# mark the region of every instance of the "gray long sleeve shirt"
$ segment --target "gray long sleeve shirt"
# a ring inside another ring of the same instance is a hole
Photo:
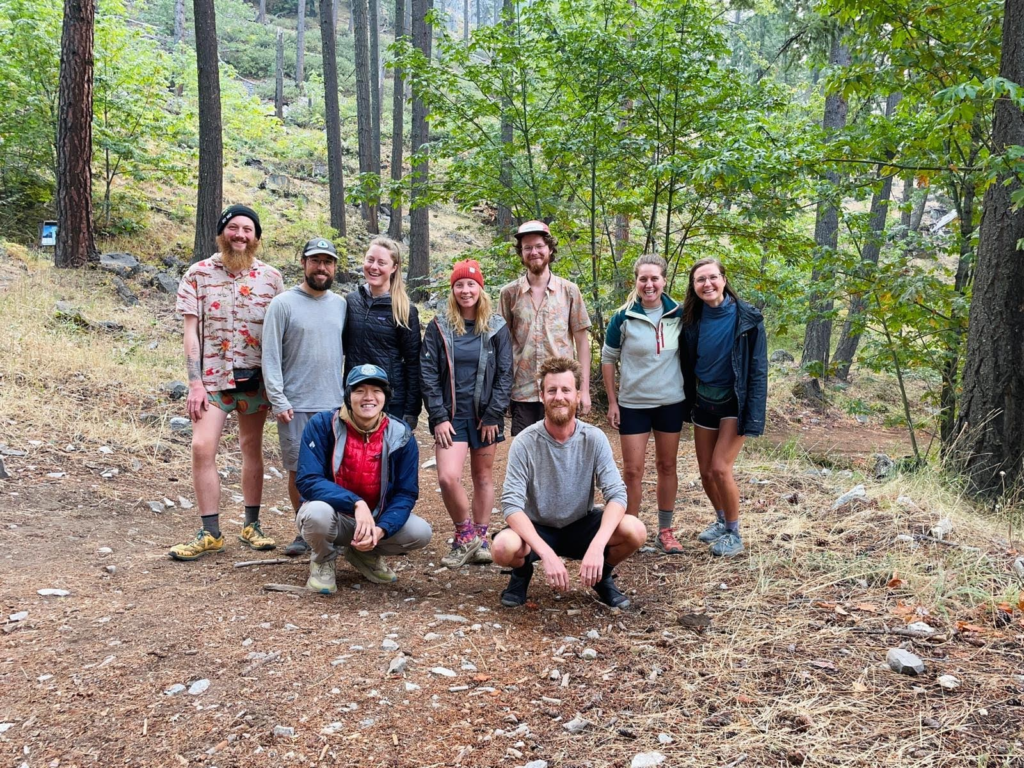
[[[543,421],[530,426],[516,437],[509,451],[502,496],[503,515],[506,519],[515,512],[523,511],[532,522],[556,528],[562,528],[584,517],[594,507],[595,483],[600,487],[606,503],[613,501],[626,505],[626,490],[615,462],[608,439],[600,429],[577,419],[575,433],[564,443],[559,443],[548,432]]]
[[[275,415],[290,409],[300,412],[317,412],[338,408],[343,401],[343,356],[342,335],[347,309],[346,299],[330,291],[316,298],[297,286],[276,296],[270,304],[264,320],[262,364],[267,395]]]

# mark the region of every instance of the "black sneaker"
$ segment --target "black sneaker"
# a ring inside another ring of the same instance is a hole
[[[291,557],[297,557],[306,554],[310,551],[310,546],[304,540],[300,534],[293,541],[285,547],[283,551],[286,556]]]
[[[630,604],[629,598],[618,589],[614,582],[614,577],[610,569],[606,567],[604,577],[592,588],[596,591],[601,602],[610,607],[615,608],[627,608]]]
[[[533,574],[533,566],[531,562],[523,566],[512,570],[508,586],[501,594],[500,602],[504,606],[510,608],[522,607],[526,602],[528,586]]]

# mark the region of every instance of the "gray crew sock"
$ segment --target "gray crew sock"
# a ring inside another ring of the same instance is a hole
[[[244,521],[246,527],[259,520],[260,505],[246,505],[244,509],[245,516]]]
[[[737,520],[735,521],[725,521],[725,526],[728,531],[734,533],[739,537],[739,521]]]
[[[658,509],[658,526],[660,531],[667,528],[671,529],[673,520],[674,510],[666,510]]]
[[[725,514],[723,510],[716,510],[716,517],[718,522],[724,524],[726,523]]]
[[[216,538],[220,538],[221,534],[219,523],[219,514],[212,514],[214,515],[201,516],[202,525],[204,529]]]

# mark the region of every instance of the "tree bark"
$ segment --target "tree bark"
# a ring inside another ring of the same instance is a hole
[[[214,0],[193,0],[199,100],[199,162],[195,237],[192,263],[207,258],[216,251],[216,228],[222,205],[222,175],[223,153],[221,107],[216,24]]]
[[[370,81],[371,121],[372,135],[371,156],[372,172],[380,176],[381,170],[380,156],[381,152],[381,142],[380,125],[382,110],[379,41],[379,0],[368,0],[369,63]]]
[[[503,98],[502,103],[502,113],[500,126],[503,157],[499,174],[499,180],[505,199],[497,202],[496,221],[497,230],[499,238],[506,238],[511,235],[512,225],[512,212],[506,201],[511,198],[512,177],[511,168],[511,157],[514,134],[511,112],[513,107],[511,98]],[[506,34],[511,34],[513,25],[514,13],[514,0],[503,0],[503,22]]]
[[[320,21],[322,42],[326,135],[327,143],[330,211],[330,224],[342,238],[346,235],[343,169],[341,147],[337,65],[336,54],[334,5],[339,0],[320,0]]]
[[[1024,257],[1018,245],[1024,237],[1024,210],[1012,211],[1011,195],[1023,186],[1019,177],[1003,173],[985,192],[968,331],[967,352],[957,439],[965,457],[964,469],[971,488],[976,494],[995,495],[1009,489],[1016,489],[1024,478],[1024,374]],[[1005,0],[1000,76],[1024,87],[1024,0]],[[1009,146],[1024,145],[1024,112],[1005,97],[996,101],[993,131],[993,153],[1003,153]]]
[[[838,245],[838,207],[834,201],[826,199],[819,203],[816,211],[815,234],[816,252],[808,300],[808,321],[806,325],[801,367],[816,366],[823,381],[828,375],[834,301],[832,296],[833,268],[832,261]],[[825,99],[823,126],[830,138],[845,127],[848,105],[840,93],[831,93]],[[830,54],[830,64],[834,67],[844,67],[850,64],[849,49],[842,43],[842,30],[835,32]],[[839,171],[829,169],[824,176],[832,188],[837,188],[840,182]],[[819,379],[811,377],[808,394],[821,397],[821,390]]]
[[[470,0],[464,0],[463,15],[463,41],[468,43],[470,30]]]
[[[283,70],[284,64],[284,55],[283,32],[281,29],[277,29],[276,40],[276,72],[275,95],[275,114],[278,119],[283,120],[284,76]]]
[[[259,0],[257,21],[261,24],[266,24],[266,0]]]
[[[57,192],[56,207],[58,226],[55,251],[55,266],[62,268],[80,268],[96,257],[92,220],[92,173],[93,52],[95,9],[92,0],[65,0],[59,76],[57,143]]]
[[[413,296],[418,299],[425,295],[425,284],[429,271],[430,246],[429,217],[429,208],[426,202],[429,169],[427,160],[422,158],[412,166],[410,221],[410,251],[408,275],[408,282]],[[413,45],[420,50],[428,62],[431,58],[432,30],[426,17],[432,6],[432,0],[412,0],[412,27]],[[414,87],[414,97],[412,107],[411,144],[412,151],[415,155],[429,139],[428,114],[426,106]]]
[[[183,38],[184,34],[185,20],[185,9],[184,0],[175,0],[174,13],[174,33],[173,42],[176,47]]]
[[[401,67],[394,67],[394,72],[391,178],[396,184],[402,181],[404,128],[404,87]],[[402,241],[402,216],[401,197],[397,194],[392,200],[391,216],[387,235],[395,241]],[[405,20],[405,0],[395,0],[395,41],[397,42],[406,35]]]
[[[297,39],[295,81],[301,92],[304,84],[305,44],[306,4],[306,0],[298,0],[297,17]]]
[[[352,10],[354,29],[354,50],[356,85],[357,133],[360,174],[368,174],[373,172],[373,141],[372,112],[368,34],[368,21],[367,0],[352,0]],[[360,205],[360,210],[368,231],[375,234],[379,232],[376,207],[364,200]]]
[[[864,325],[863,316],[868,304],[867,294],[861,290],[851,295],[847,315],[834,358],[837,378],[846,382],[860,341]],[[869,231],[861,253],[862,264],[876,265],[885,239],[886,225],[894,178],[891,175],[883,179],[882,186],[873,194],[869,216]],[[892,93],[887,99],[885,113],[886,118],[890,119],[901,98],[901,93]],[[892,159],[892,152],[888,152],[889,158]]]

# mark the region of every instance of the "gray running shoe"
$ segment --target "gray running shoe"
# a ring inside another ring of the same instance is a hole
[[[727,531],[725,524],[717,520],[711,524],[700,533],[697,538],[701,543],[711,544],[724,535]]]
[[[310,552],[310,547],[304,540],[300,534],[293,541],[284,548],[283,553],[289,557],[297,557],[306,554]]]
[[[469,562],[472,564],[493,564],[493,558],[489,547],[486,541],[483,541],[479,549],[474,554]]]
[[[719,557],[733,557],[741,554],[744,550],[744,545],[739,534],[728,531],[713,542],[709,549],[711,555]]]
[[[357,550],[349,545],[345,550],[345,559],[360,573],[371,582],[381,584],[388,584],[397,580],[397,575],[388,566],[383,557],[372,552],[364,552]]]
[[[459,568],[471,561],[474,556],[481,547],[482,541],[479,537],[475,537],[461,544],[455,543],[450,552],[441,559],[441,564],[451,569]]]
[[[310,561],[310,575],[306,584],[307,589],[322,594],[332,594],[336,592],[335,561],[320,563]]]

